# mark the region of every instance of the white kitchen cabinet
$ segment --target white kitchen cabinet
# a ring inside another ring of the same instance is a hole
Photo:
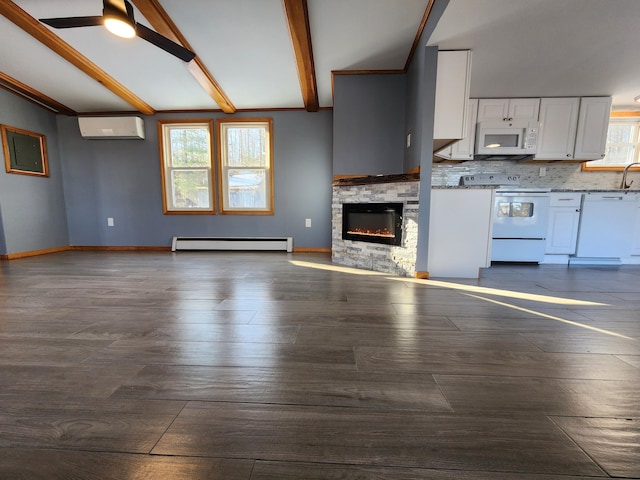
[[[464,138],[456,142],[442,150],[435,153],[435,155],[441,158],[449,160],[472,160],[474,155],[474,148],[476,127],[478,106],[478,99],[469,99],[467,108],[468,112],[466,128]]]
[[[569,98],[542,98],[540,102],[539,123],[540,121],[537,150],[534,160],[573,160],[574,154],[580,99],[576,97]]]
[[[547,234],[545,255],[570,255],[575,254],[579,227],[582,193],[572,192],[551,192],[550,199],[549,220]]]
[[[467,107],[469,96],[469,89],[471,61],[471,50],[457,50],[455,51],[438,51],[434,122],[434,145],[440,144],[450,144],[452,140],[464,138],[467,124]]]
[[[636,206],[635,223],[634,221],[633,243],[632,250],[631,254],[635,256],[640,256],[640,193],[634,193]]]
[[[490,121],[504,121],[517,119],[537,121],[539,116],[540,98],[518,98],[504,99],[479,99],[477,122]]]
[[[576,257],[597,258],[612,258],[617,259],[630,256],[633,249],[633,240],[634,222],[637,208],[635,195],[621,191],[604,193],[594,192],[585,193],[582,208],[576,253]]]
[[[582,97],[580,100],[580,107],[574,154],[574,159],[579,160],[595,160],[604,158],[609,121],[612,101],[611,97]]]
[[[431,190],[428,256],[428,271],[431,278],[440,277],[479,278],[480,268],[489,267],[491,262],[492,210],[494,193],[494,189],[441,189],[435,188]]]

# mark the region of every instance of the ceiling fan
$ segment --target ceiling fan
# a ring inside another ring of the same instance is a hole
[[[175,56],[186,62],[192,61],[196,54],[164,36],[135,21],[132,6],[128,0],[103,0],[103,16],[70,17],[38,19],[42,22],[57,29],[96,26],[104,25],[111,33],[124,38],[131,38],[137,36]]]

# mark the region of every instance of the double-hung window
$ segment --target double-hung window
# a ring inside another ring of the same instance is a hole
[[[241,119],[221,119],[216,122],[219,158],[218,162],[219,202],[220,213],[226,214],[272,215],[274,213],[273,186],[273,164],[272,119]]]
[[[158,122],[163,193],[163,206],[165,214],[196,214],[201,213],[210,214],[215,212],[214,203],[212,169],[212,135],[213,125],[211,120],[176,120],[166,121],[162,120]]]
[[[638,162],[640,158],[640,116],[636,117],[612,117],[609,124],[605,154],[604,159],[587,162],[583,165],[583,170],[622,170],[626,166],[632,163]]]

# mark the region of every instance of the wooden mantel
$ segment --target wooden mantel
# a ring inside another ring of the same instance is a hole
[[[420,173],[407,173],[405,174],[379,175],[374,175],[350,177],[345,177],[341,178],[335,177],[332,186],[343,186],[364,185],[371,184],[394,183],[405,182],[420,181]]]

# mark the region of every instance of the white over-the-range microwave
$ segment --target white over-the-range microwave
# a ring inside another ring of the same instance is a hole
[[[489,121],[479,122],[477,126],[474,159],[479,160],[491,159],[520,160],[530,158],[536,153],[539,127],[539,122],[527,120],[506,120],[504,121]]]

